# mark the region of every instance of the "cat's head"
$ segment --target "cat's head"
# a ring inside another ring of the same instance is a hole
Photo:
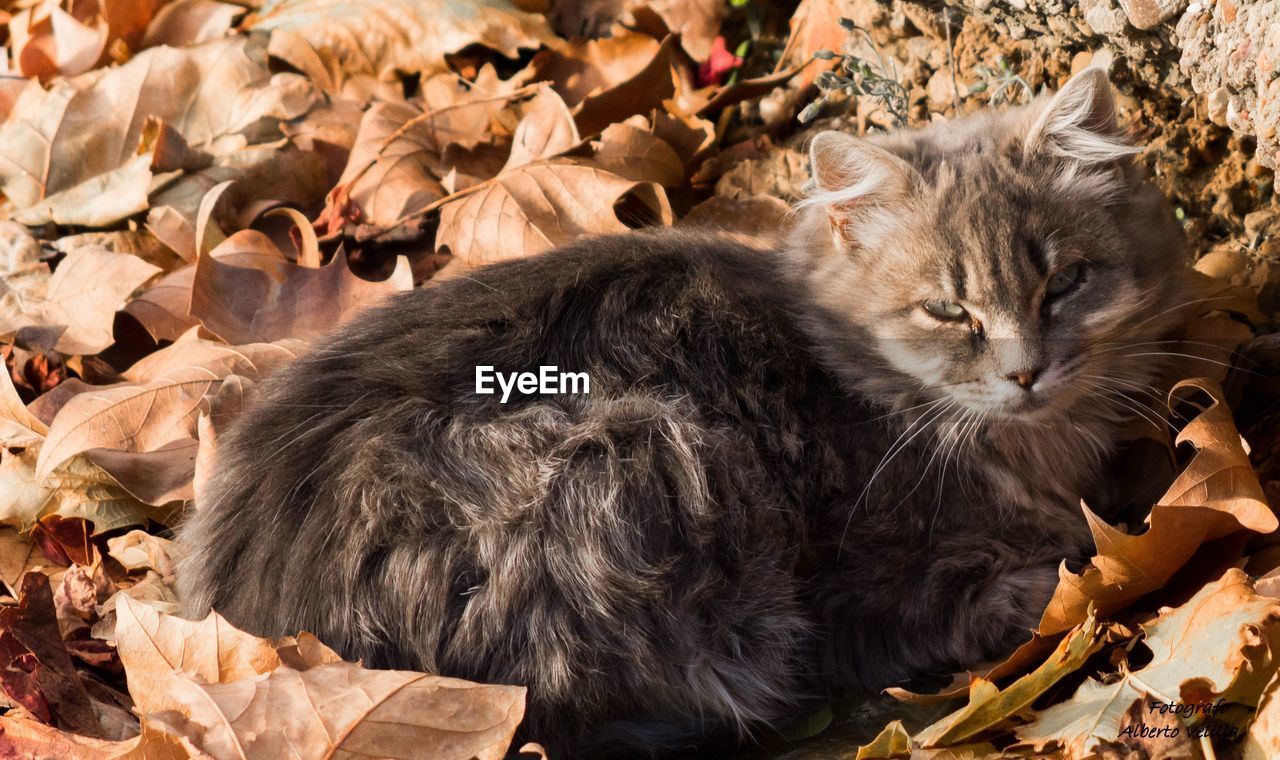
[[[802,205],[797,252],[809,284],[821,304],[823,329],[830,337],[872,344],[888,388],[907,378],[917,402],[941,401],[989,420],[1041,418],[1149,385],[1166,344],[1158,343],[1181,316],[1187,268],[1181,231],[1159,194],[1143,181],[1131,158],[1139,150],[1126,140],[1117,124],[1115,100],[1104,70],[1093,67],[1075,76],[1057,93],[1025,107],[934,124],[924,129],[862,139],[835,132],[822,132],[811,141],[812,192]],[[866,356],[847,345],[844,356]],[[850,368],[866,376],[866,366]]]

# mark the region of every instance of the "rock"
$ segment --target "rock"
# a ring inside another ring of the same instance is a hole
[[[1087,4],[1084,12],[1084,19],[1094,32],[1103,35],[1111,35],[1118,34],[1124,30],[1126,25],[1126,15],[1109,0],[1095,0]]]
[[[1123,9],[1130,22],[1138,29],[1147,30],[1154,28],[1182,11],[1187,6],[1187,0],[1120,0]]]
[[[1230,91],[1224,86],[1218,88],[1208,95],[1206,101],[1208,116],[1213,123],[1222,126],[1227,126],[1227,110],[1230,97]]]
[[[1223,280],[1229,280],[1248,269],[1250,262],[1249,258],[1233,245],[1214,249],[1196,261],[1194,266],[1196,270],[1211,277]]]
[[[1073,75],[1085,69],[1089,66],[1093,59],[1093,54],[1088,51],[1080,51],[1073,56],[1070,64],[1072,76]]]
[[[933,112],[944,113],[950,110],[959,98],[949,70],[944,67],[934,72],[928,81],[926,88],[927,100],[929,110]]]

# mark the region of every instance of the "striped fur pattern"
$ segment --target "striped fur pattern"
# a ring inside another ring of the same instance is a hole
[[[1160,350],[1186,306],[1179,230],[1127,159],[1104,76],[1086,72],[1055,97],[1021,109],[866,141],[825,133],[812,146],[815,186],[786,245],[776,250],[688,232],[644,232],[580,241],[536,258],[502,263],[398,298],[365,314],[264,384],[253,407],[221,441],[216,474],[180,536],[192,553],[178,573],[187,615],[215,610],[262,636],[310,630],[346,656],[375,667],[410,668],[530,688],[524,738],[544,742],[557,758],[662,754],[763,730],[820,695],[846,689],[877,688],[999,657],[1028,637],[1057,581],[1060,563],[1082,563],[1093,549],[1078,508],[1117,434],[1161,380]],[[523,372],[545,364],[591,375],[590,395],[518,394],[507,403],[472,392],[476,364]],[[1064,296],[1046,297],[1049,280],[1078,261],[1086,265]],[[942,320],[922,307],[925,302],[957,303],[965,317]]]

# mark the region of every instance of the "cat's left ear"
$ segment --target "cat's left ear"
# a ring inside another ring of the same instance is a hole
[[[1044,153],[1089,164],[1107,163],[1124,158],[1142,150],[1126,141],[1117,122],[1117,110],[1113,91],[1105,67],[1095,66],[1083,70],[1071,78],[1034,119],[1025,139],[1026,154]]]

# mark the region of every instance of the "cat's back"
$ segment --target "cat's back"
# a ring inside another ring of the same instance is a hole
[[[264,383],[255,403],[220,441],[216,468],[181,536],[193,553],[178,575],[189,615],[216,609],[259,635],[311,630],[348,657],[475,678],[525,683],[543,681],[543,696],[561,700],[555,669],[526,674],[509,668],[564,659],[556,635],[534,635],[526,645],[546,652],[503,665],[494,632],[523,628],[531,613],[560,633],[589,630],[604,642],[617,637],[639,605],[668,611],[683,606],[678,589],[728,585],[726,574],[778,591],[730,612],[713,603],[688,614],[710,620],[792,613],[785,544],[799,527],[785,506],[798,495],[794,469],[814,467],[805,443],[817,413],[796,414],[807,398],[826,398],[830,378],[815,365],[794,320],[791,285],[777,254],[711,236],[660,232],[588,240],[533,258],[483,268],[428,289],[404,294],[365,314]],[[539,373],[545,367],[589,377],[589,386],[554,389],[503,386],[495,374]],[[688,633],[680,626],[609,645],[635,654],[637,679],[661,654],[647,648]],[[488,393],[480,392],[478,367],[494,371]],[[559,589],[555,594],[528,596],[530,588]],[[790,630],[771,645],[790,647]]]
[[[423,396],[459,412],[519,407],[536,395],[514,389],[504,405],[500,395],[476,394],[476,367],[492,367],[494,372],[517,373],[552,365],[563,371],[590,375],[593,393],[610,393],[642,384],[674,383],[742,370],[737,366],[711,366],[745,359],[752,349],[760,359],[779,360],[805,342],[794,325],[798,291],[778,253],[712,234],[665,230],[589,238],[534,257],[485,266],[432,287],[412,291],[358,317],[356,322],[295,366],[294,375],[314,367],[329,386],[344,386],[339,375],[350,373],[405,393]]]

